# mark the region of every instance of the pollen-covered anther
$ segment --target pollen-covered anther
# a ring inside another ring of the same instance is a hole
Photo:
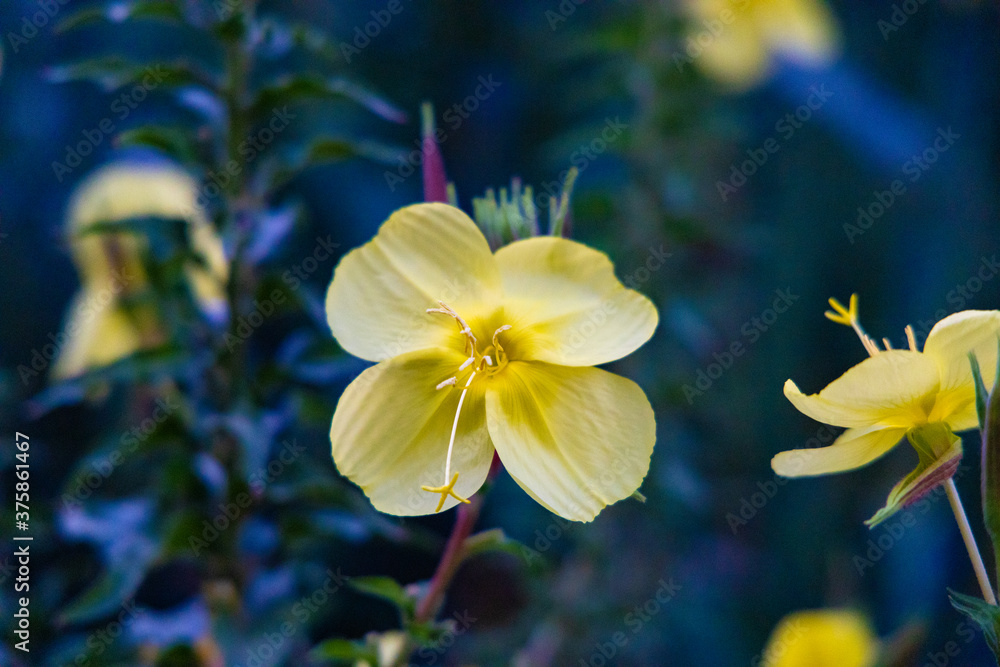
[[[436,389],[439,390],[443,389],[449,386],[455,386],[457,383],[457,377],[452,377],[436,385]]]

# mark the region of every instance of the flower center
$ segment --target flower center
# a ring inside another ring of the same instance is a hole
[[[454,318],[465,341],[466,360],[459,366],[456,375],[439,383],[436,388],[440,390],[459,386],[459,376],[471,368],[471,372],[463,383],[450,436],[444,469],[444,482],[440,487],[421,486],[422,490],[442,495],[435,511],[440,512],[447,497],[451,496],[463,503],[469,503],[469,500],[458,495],[454,490],[460,473],[451,474],[451,463],[460,415],[468,390],[477,376],[484,377],[491,376],[507,365],[509,359],[499,340],[500,335],[512,327],[508,325],[502,325],[493,332],[491,344],[482,345],[479,341],[466,321],[453,309],[442,301],[438,301],[440,308],[428,308],[427,313],[439,313]]]

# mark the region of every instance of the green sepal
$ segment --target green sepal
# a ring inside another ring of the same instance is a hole
[[[350,578],[349,585],[357,591],[381,598],[391,603],[399,609],[402,615],[404,624],[410,622],[415,614],[415,601],[400,584],[390,577],[380,576],[368,576]]]
[[[983,632],[984,638],[997,660],[998,667],[1000,667],[1000,607],[988,603],[982,599],[958,593],[948,588],[949,598],[953,607],[976,623]]]

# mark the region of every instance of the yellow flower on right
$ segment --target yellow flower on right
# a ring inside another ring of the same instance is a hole
[[[774,629],[763,654],[762,667],[874,667],[878,656],[879,641],[866,618],[855,612],[843,610],[817,610],[796,612],[785,617]]]
[[[831,298],[835,312],[826,313],[830,319],[853,327],[871,356],[842,375],[817,394],[804,395],[791,379],[785,383],[784,394],[799,411],[823,423],[848,428],[828,447],[781,452],[772,459],[773,471],[785,477],[816,476],[856,469],[875,461],[906,437],[919,455],[918,467],[892,489],[885,506],[866,523],[874,526],[952,477],[962,457],[961,439],[953,433],[976,427],[975,386],[968,354],[973,353],[978,359],[986,386],[994,385],[1000,330],[1000,311],[964,311],[947,316],[932,328],[920,352],[912,327],[906,327],[909,349],[892,349],[886,338],[883,349],[861,329],[857,314],[856,294],[847,309]]]
[[[777,57],[813,65],[829,62],[837,54],[839,38],[838,31],[833,15],[822,0],[688,0],[687,9],[690,19],[685,51],[687,57],[712,78],[734,88],[749,88],[765,78]]]

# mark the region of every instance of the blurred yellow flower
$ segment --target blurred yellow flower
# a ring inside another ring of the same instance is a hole
[[[792,380],[787,380],[783,392],[799,411],[821,422],[848,429],[829,447],[782,452],[772,459],[772,468],[780,475],[790,477],[830,474],[861,467],[884,455],[905,436],[918,452],[920,462],[914,471],[893,488],[885,507],[867,522],[876,525],[902,507],[913,502],[955,473],[962,455],[961,439],[953,433],[976,427],[975,389],[968,353],[978,356],[987,387],[994,382],[1000,326],[1000,311],[962,311],[937,322],[928,335],[922,352],[918,350],[913,327],[907,327],[908,350],[891,349],[887,339],[883,350],[861,328],[857,314],[857,299],[854,295],[848,308],[831,299],[835,312],[826,313],[831,320],[854,327],[871,357],[856,365],[817,394],[805,396]]]
[[[196,182],[179,167],[114,164],[98,170],[81,185],[72,199],[68,216],[68,235],[72,257],[80,274],[82,286],[69,309],[64,329],[65,339],[53,370],[55,378],[72,377],[92,368],[106,365],[140,350],[161,343],[162,332],[154,306],[149,304],[124,307],[122,301],[148,284],[148,276],[142,259],[149,241],[136,233],[95,233],[91,231],[96,224],[113,224],[140,217],[185,218],[189,223],[188,232],[193,248],[205,261],[205,265],[190,263],[184,268],[196,300],[208,315],[217,318],[225,313],[225,285],[229,272],[222,245],[198,203]]]
[[[831,61],[837,53],[839,39],[836,21],[823,0],[687,0],[687,8],[690,20],[685,48],[686,57],[678,56],[678,62],[693,62],[709,76],[733,88],[749,88],[766,77],[778,57],[808,65],[817,65]]]
[[[393,214],[372,241],[348,254],[337,268],[326,299],[328,322],[340,346],[355,356],[380,363],[364,372],[343,392],[331,427],[332,455],[341,473],[360,486],[378,510],[395,515],[426,515],[463,502],[485,482],[495,450],[511,475],[526,492],[551,511],[571,520],[591,521],[603,507],[633,494],[647,473],[655,436],[654,414],[642,390],[631,381],[591,367],[627,356],[650,338],[658,320],[656,308],[646,297],[621,285],[607,256],[577,242],[549,236],[519,240],[493,253],[475,223],[456,207],[436,203],[412,205]]]
[[[865,617],[855,612],[840,610],[818,610],[796,612],[785,617],[774,629],[763,654],[762,667],[874,667],[879,651],[878,639]]]

